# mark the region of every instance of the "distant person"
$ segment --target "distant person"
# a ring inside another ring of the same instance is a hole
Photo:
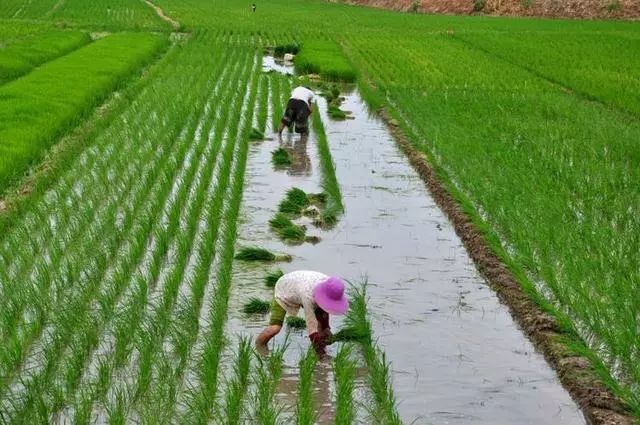
[[[256,5],[254,2],[251,7],[253,12],[257,11],[256,10]]]
[[[313,110],[313,106],[315,98],[314,92],[309,87],[303,86],[297,86],[292,92],[286,108],[285,113],[281,120],[281,124],[278,130],[278,134],[281,135],[285,127],[290,127],[295,124],[295,131],[302,135],[308,135],[308,119]]]
[[[283,275],[276,283],[274,290],[274,296],[271,306],[271,315],[268,327],[259,334],[256,340],[256,344],[259,349],[265,350],[269,341],[279,333],[283,326],[286,314],[297,316],[299,309],[303,308],[309,337],[318,355],[324,355],[331,336],[329,314],[342,315],[347,311],[349,303],[345,293],[345,286],[343,281],[336,277],[331,277],[315,271],[295,271]]]

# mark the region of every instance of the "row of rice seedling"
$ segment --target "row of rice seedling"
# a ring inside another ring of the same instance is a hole
[[[330,226],[336,223],[339,216],[344,210],[342,196],[335,172],[335,168],[331,154],[328,141],[320,113],[318,112],[312,114],[312,124],[316,137],[322,175],[322,188],[325,195],[324,207],[320,214],[320,221],[325,224]]]
[[[0,87],[0,120],[5,124],[0,131],[0,139],[4,140],[0,146],[0,191],[4,191],[7,184],[19,177],[33,161],[38,161],[57,137],[74,126],[117,86],[151,59],[167,42],[165,37],[149,34],[113,34],[68,55],[48,63],[26,76]]]
[[[185,403],[186,408],[181,420],[187,423],[204,423],[212,418],[218,395],[220,361],[224,344],[224,325],[226,321],[229,295],[231,284],[231,270],[234,254],[234,248],[236,237],[237,222],[244,184],[244,175],[248,150],[248,141],[256,100],[258,80],[257,73],[259,68],[255,50],[251,49],[254,60],[251,70],[251,78],[241,87],[245,88],[243,106],[238,115],[238,126],[234,128],[233,139],[237,141],[238,148],[235,157],[223,215],[223,236],[217,248],[218,255],[212,269],[216,283],[207,312],[209,327],[201,334],[202,344],[199,345],[198,356],[193,368],[193,377],[189,381],[189,388]]]
[[[172,404],[166,405],[169,399],[171,404],[176,402],[184,380],[187,367],[198,336],[202,337],[204,332],[199,332],[200,317],[207,312],[201,312],[206,286],[212,284],[214,278],[211,274],[220,260],[224,250],[221,246],[225,239],[226,211],[228,207],[231,179],[238,166],[244,167],[243,163],[238,163],[237,158],[241,153],[244,142],[238,142],[239,126],[244,125],[243,114],[249,106],[246,96],[238,90],[238,87],[246,87],[255,67],[252,54],[248,55],[244,52],[244,62],[241,68],[239,84],[234,86],[236,100],[229,105],[229,128],[224,137],[223,154],[219,161],[220,165],[216,172],[216,184],[212,199],[206,199],[207,207],[206,216],[201,224],[202,235],[199,247],[197,238],[192,245],[192,253],[195,251],[199,257],[194,260],[196,266],[191,276],[187,276],[181,280],[191,288],[180,288],[179,293],[180,299],[174,303],[174,309],[166,331],[165,341],[157,347],[174,347],[156,358],[156,374],[152,376],[151,386],[154,390],[151,398],[170,412]],[[154,412],[153,403],[146,403],[145,407]],[[167,392],[165,396],[161,390]]]
[[[633,282],[638,280],[638,271],[632,259],[637,249],[636,229],[640,228],[639,215],[633,205],[640,205],[640,198],[633,182],[639,179],[638,170],[628,160],[635,155],[640,126],[629,114],[574,94],[519,66],[497,60],[493,55],[441,36],[433,36],[427,48],[412,40],[377,40],[353,38],[351,52],[361,69],[367,69],[367,78],[379,89],[377,93],[412,139],[415,146],[426,153],[460,201],[487,233],[494,248],[517,274],[524,288],[543,308],[555,316],[561,326],[572,338],[571,346],[580,352],[590,353],[576,335],[597,352],[599,359],[589,353],[600,376],[636,413],[640,411],[640,370],[635,347],[637,320],[632,312],[637,306]],[[383,54],[392,47],[396,50],[392,61]],[[619,299],[631,300],[621,305]]]
[[[10,44],[7,47],[0,49],[0,85],[30,71],[39,65],[52,59],[63,55],[91,42],[89,34],[76,31],[52,31],[25,38]]]
[[[367,306],[366,281],[359,287],[353,287],[350,296],[350,308],[345,318],[344,327],[358,340],[367,368],[367,379],[372,398],[372,404],[368,409],[373,423],[389,425],[402,424],[397,408],[392,386],[390,366],[386,359],[383,351],[378,347],[373,339],[371,327],[368,316]],[[349,399],[349,395],[353,390],[349,385],[342,374],[352,375],[354,365],[349,358],[348,352],[342,352],[343,348],[336,359],[337,366],[336,375],[338,382],[337,402],[339,406],[337,420],[344,421],[351,416],[352,403]]]

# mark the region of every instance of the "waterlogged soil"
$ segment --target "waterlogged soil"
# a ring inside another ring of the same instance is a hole
[[[369,115],[358,93],[348,93],[341,109],[353,112],[351,121],[332,121],[326,114],[326,105],[320,100],[321,111],[344,200],[345,212],[333,229],[320,230],[308,223],[308,234],[321,237],[320,243],[291,246],[279,241],[269,228],[269,221],[287,190],[295,185],[310,193],[320,191],[320,169],[314,135],[305,144],[296,136],[257,142],[250,148],[238,245],[258,245],[293,255],[293,262],[270,265],[235,262],[234,283],[230,304],[229,333],[255,336],[267,324],[268,315],[244,315],[242,305],[253,295],[269,301],[273,291],[265,287],[263,279],[266,272],[278,267],[284,270],[310,269],[338,275],[355,282],[368,278],[369,309],[376,339],[391,363],[393,384],[400,414],[405,423],[462,424],[584,424],[585,420],[577,406],[559,383],[555,373],[525,337],[475,268],[457,235],[395,143],[382,121]],[[276,337],[276,344],[288,343],[284,372],[279,389],[278,400],[289,414],[295,410],[298,379],[297,363],[309,345],[304,331],[296,331]],[[330,364],[324,363],[318,367],[314,384],[320,423],[332,423],[334,388]],[[293,153],[293,166],[277,171],[271,165],[271,151],[282,145]],[[367,423],[365,371],[361,369],[356,383],[360,422]],[[332,318],[333,330],[339,329],[340,321]],[[335,354],[335,347],[330,347],[330,354]]]

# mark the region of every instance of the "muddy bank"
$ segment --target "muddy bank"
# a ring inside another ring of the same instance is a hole
[[[462,209],[440,181],[425,155],[415,149],[396,122],[386,111],[382,110],[380,114],[391,129],[395,139],[428,188],[434,199],[450,220],[476,266],[500,298],[502,302],[508,306],[512,315],[528,337],[543,354],[556,371],[563,385],[581,408],[589,424],[600,425],[630,425],[636,423],[621,403],[596,376],[588,359],[571,353],[561,341],[564,336],[555,322],[554,318],[545,313],[524,293],[514,276],[492,250],[481,231],[473,224],[472,220]]]
[[[569,0],[565,1],[551,0],[398,0],[347,0],[346,3],[414,13],[468,15],[477,13],[500,16],[514,16],[587,19],[640,19],[640,2],[633,0]]]

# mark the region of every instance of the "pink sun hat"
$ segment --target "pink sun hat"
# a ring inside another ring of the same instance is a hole
[[[345,284],[339,277],[329,277],[314,288],[314,299],[317,305],[323,310],[330,314],[341,315],[347,311],[349,306],[349,302],[345,294]]]

